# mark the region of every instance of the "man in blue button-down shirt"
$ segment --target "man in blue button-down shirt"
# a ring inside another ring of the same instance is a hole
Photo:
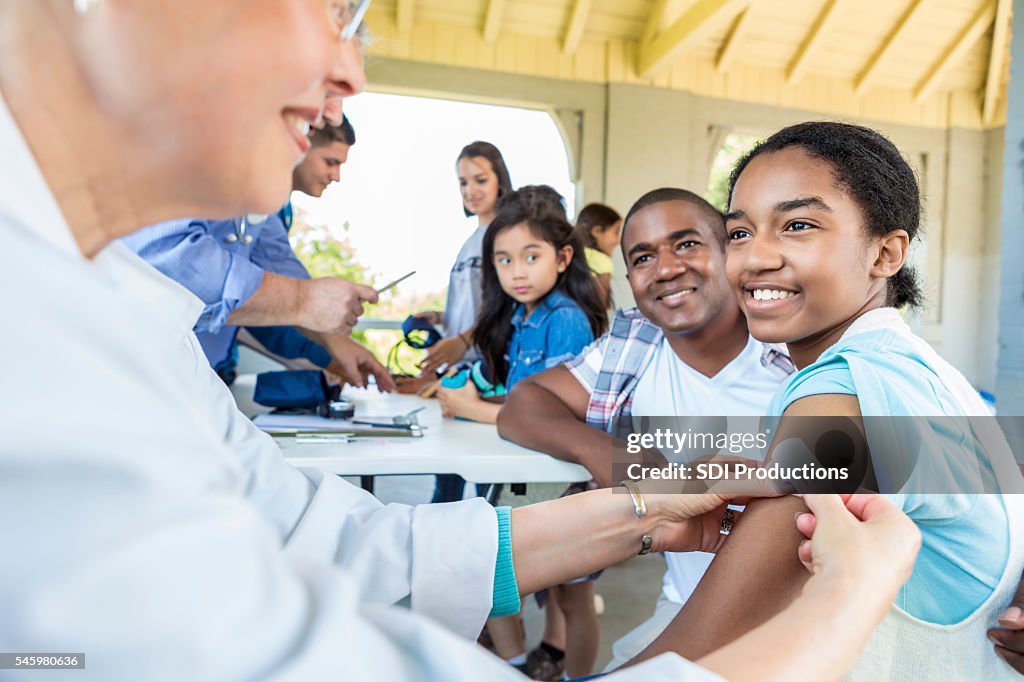
[[[128,246],[163,273],[189,289],[206,304],[194,329],[212,366],[229,384],[234,378],[235,348],[239,327],[245,327],[268,352],[286,359],[303,358],[357,385],[364,385],[370,375],[376,376],[377,386],[389,391],[393,386],[390,376],[369,351],[347,337],[363,308],[363,303],[378,300],[374,289],[337,278],[311,278],[292,250],[288,237],[292,214],[290,202],[276,214],[269,216],[244,216],[223,222],[189,218],[150,226],[124,239]],[[293,189],[318,198],[338,178],[356,134],[344,116],[340,125],[328,124],[310,134],[311,149],[293,172]]]

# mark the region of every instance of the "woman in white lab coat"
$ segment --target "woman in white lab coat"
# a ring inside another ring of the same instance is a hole
[[[337,478],[287,466],[273,442],[240,415],[190,332],[202,304],[114,241],[139,227],[185,215],[220,217],[275,210],[289,193],[291,168],[306,149],[305,130],[330,95],[352,96],[366,85],[355,20],[347,3],[333,0],[0,0],[0,289],[3,293],[0,478],[0,652],[84,652],[76,679],[118,680],[353,679],[515,679],[518,673],[469,642],[491,610],[514,609],[519,595],[584,575],[642,551],[706,549],[719,545],[725,498],[597,491],[507,512],[474,500],[449,505],[387,506]],[[764,626],[697,663],[669,654],[615,674],[613,679],[817,678],[840,675],[852,662],[907,573],[916,551],[915,529],[882,499],[822,497],[808,502],[816,517],[797,524],[814,542],[802,552],[814,575],[800,599]]]

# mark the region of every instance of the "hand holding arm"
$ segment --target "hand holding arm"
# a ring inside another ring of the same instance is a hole
[[[782,612],[799,594],[808,577],[795,553],[801,537],[791,522],[794,513],[806,511],[802,500],[794,496],[779,499],[758,501],[748,506],[743,515],[743,521],[731,535],[676,618],[652,644],[637,657],[640,661],[666,651],[675,651],[694,661],[733,641]],[[815,395],[795,402],[786,409],[786,416],[825,414],[860,416],[855,396]],[[789,419],[784,418],[777,429],[773,446],[797,432]],[[750,556],[757,556],[756,570],[751,570]]]
[[[799,557],[812,576],[798,599],[777,616],[737,640],[698,660],[701,665],[731,680],[839,679],[848,672],[866,645],[875,626],[885,616],[897,592],[910,574],[922,540],[914,523],[890,502],[879,495],[853,495],[844,502],[838,495],[809,495],[804,498],[812,514],[798,515],[796,525],[801,532],[812,539],[800,544]]]
[[[512,550],[516,576],[521,594],[526,594],[582,576],[625,560],[639,553],[643,534],[651,534],[653,551],[692,551],[716,547],[722,539],[719,530],[726,505],[734,496],[713,494],[696,495],[643,493],[648,513],[641,519],[636,514],[631,496],[621,488],[596,490],[512,509]],[[646,482],[639,482],[641,489],[646,487]]]

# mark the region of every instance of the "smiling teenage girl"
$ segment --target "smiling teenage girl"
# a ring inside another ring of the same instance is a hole
[[[868,444],[878,444],[874,417],[918,417],[914,420],[886,420],[897,431],[910,431],[905,450],[872,447],[870,466],[882,493],[898,493],[893,499],[918,525],[924,538],[917,564],[853,674],[862,679],[996,679],[1013,672],[992,651],[984,635],[1012,594],[1024,563],[1024,545],[1019,524],[1024,512],[1019,495],[949,494],[954,488],[922,485],[920,476],[964,472],[963,431],[942,429],[952,420],[989,414],[965,378],[908,328],[895,308],[919,303],[921,296],[913,273],[906,265],[909,246],[919,231],[920,203],[915,176],[892,143],[871,129],[835,123],[806,123],[781,130],[753,150],[734,170],[727,223],[727,274],[755,339],[785,343],[799,370],[775,396],[769,414],[783,416],[777,432],[786,433],[801,416],[843,415],[866,429]],[[713,599],[719,617],[701,619],[703,646],[730,639],[765,618],[800,590],[800,568],[781,558],[796,539],[780,538],[781,518],[792,518],[793,499],[751,506],[742,529],[726,545],[687,607],[696,611]],[[990,462],[990,488],[1007,492],[1020,484],[1002,434],[966,433]],[[910,485],[892,484],[892,472],[907,455],[918,458]],[[761,589],[756,605],[744,593],[754,580]],[[757,575],[750,574],[748,556],[759,556]]]

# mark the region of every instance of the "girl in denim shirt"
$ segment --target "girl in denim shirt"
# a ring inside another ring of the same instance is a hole
[[[486,371],[493,384],[504,383],[509,390],[520,380],[570,359],[605,331],[608,319],[600,295],[583,255],[583,248],[566,218],[561,196],[548,186],[527,186],[506,196],[483,239],[483,304],[473,335],[473,343],[480,351]],[[489,423],[495,423],[500,405],[482,400],[472,382],[460,389],[441,389],[438,394],[445,415]]]
[[[522,379],[573,358],[607,329],[607,317],[601,294],[584,257],[582,244],[567,220],[561,195],[548,186],[527,186],[504,197],[497,214],[484,235],[482,249],[483,302],[473,336],[490,382],[511,388]],[[599,626],[594,605],[594,582],[581,582],[556,588],[557,598],[547,597],[545,636],[550,638],[561,628],[567,651],[558,658],[572,659],[580,674],[587,674],[593,666],[599,638]],[[438,394],[445,415],[494,424],[501,406],[481,399],[472,381],[461,389],[441,389]],[[530,667],[543,647],[538,647],[526,661]],[[547,651],[559,651],[549,644]]]

